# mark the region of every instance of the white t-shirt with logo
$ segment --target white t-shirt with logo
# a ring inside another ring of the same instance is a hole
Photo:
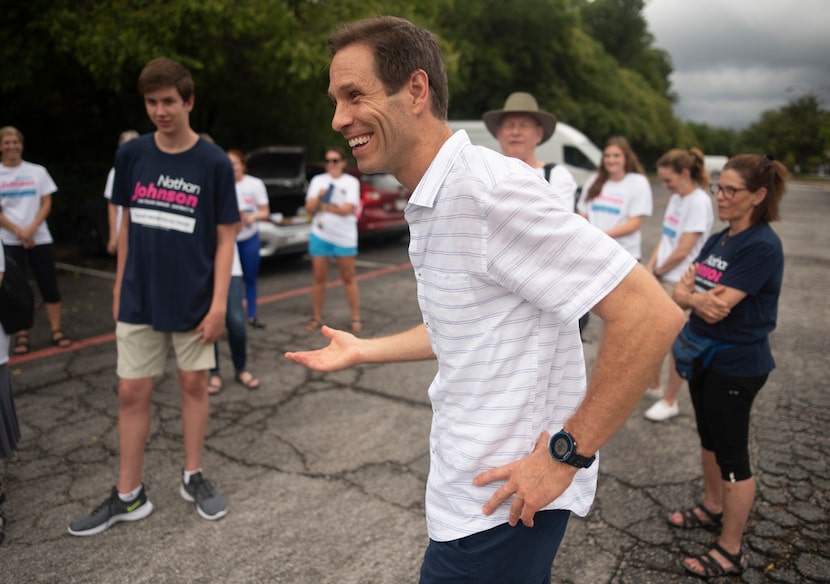
[[[312,234],[329,243],[343,247],[356,247],[358,239],[357,228],[357,219],[354,213],[343,215],[322,211],[318,211],[315,215],[312,225]],[[360,203],[360,182],[356,177],[345,173],[336,179],[327,173],[314,176],[310,182],[305,201],[318,197],[321,190],[327,190],[330,184],[334,186],[329,203],[335,205],[350,203],[357,209]]]
[[[58,188],[44,166],[23,161],[19,165],[12,167],[0,165],[0,207],[5,217],[19,227],[26,227],[34,221],[40,208],[42,197],[52,195]],[[35,245],[51,244],[53,240],[46,221],[42,221],[33,236]],[[8,229],[0,228],[0,241],[7,245],[22,245],[19,239]]]
[[[619,181],[607,180],[598,195],[590,201],[586,201],[587,195],[598,175],[594,175],[587,180],[583,188],[577,208],[579,212],[586,214],[589,222],[605,232],[628,221],[632,217],[652,215],[652,193],[650,183],[646,177],[638,173],[628,173]],[[614,239],[638,260],[642,257],[641,246],[641,231],[637,231]]]
[[[268,196],[266,187],[264,183],[261,179],[245,174],[241,180],[235,183],[237,199],[240,211],[249,214],[255,213],[260,206],[269,204]],[[255,222],[249,225],[243,224],[241,229],[237,236],[237,241],[244,241],[254,236],[258,231],[258,224]]]
[[[661,266],[677,247],[682,236],[686,233],[700,233],[701,235],[696,244],[690,252],[678,266],[662,275],[661,279],[670,282],[679,282],[684,272],[701,251],[713,224],[713,209],[710,195],[698,188],[684,197],[676,193],[672,194],[664,215],[661,238],[656,261],[656,266]]]

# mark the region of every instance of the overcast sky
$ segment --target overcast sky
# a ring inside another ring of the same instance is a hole
[[[647,0],[645,16],[656,45],[671,54],[673,64],[672,87],[680,99],[675,108],[676,115],[682,119],[717,126],[743,128],[758,120],[762,111],[781,108],[791,100],[811,91],[822,100],[823,109],[830,109],[830,0]]]

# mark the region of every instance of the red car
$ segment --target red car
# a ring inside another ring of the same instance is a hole
[[[399,237],[408,233],[408,225],[404,218],[404,210],[409,199],[410,191],[400,184],[392,174],[379,174],[365,175],[356,170],[355,174],[360,179],[361,187],[361,208],[358,214],[358,232],[360,237],[381,236],[388,236]]]
[[[357,213],[358,217],[358,233],[360,238],[364,239],[376,237],[381,238],[389,237],[394,238],[401,237],[408,234],[408,226],[404,217],[404,210],[410,194],[409,190],[402,186],[392,174],[383,173],[379,174],[365,174],[355,167],[349,166],[345,171],[360,179],[360,195],[361,199],[360,208]],[[323,163],[309,164],[307,168],[309,181],[314,175],[323,173]]]

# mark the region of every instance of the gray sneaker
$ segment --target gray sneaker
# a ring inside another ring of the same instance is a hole
[[[120,499],[116,487],[113,487],[110,496],[89,514],[78,518],[72,522],[68,528],[69,533],[76,536],[89,536],[99,534],[118,522],[125,521],[135,521],[147,517],[153,510],[153,505],[147,498],[143,484],[136,499],[131,502],[125,502]]]
[[[203,477],[201,471],[190,477],[190,482],[186,483],[182,480],[180,491],[182,498],[189,502],[195,502],[197,511],[202,518],[209,520],[216,520],[222,518],[227,514],[228,510],[225,498],[216,489],[211,482]]]

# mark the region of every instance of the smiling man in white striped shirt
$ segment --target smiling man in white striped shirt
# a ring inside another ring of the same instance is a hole
[[[405,215],[410,225],[410,256],[416,277],[423,324],[397,335],[363,340],[343,331],[322,327],[331,344],[321,350],[285,353],[288,358],[316,370],[331,371],[366,363],[438,359],[439,369],[428,391],[434,410],[430,442],[431,461],[426,494],[427,524],[430,540],[421,570],[421,583],[478,582],[549,583],[552,563],[571,512],[585,516],[594,500],[597,472],[596,453],[629,416],[684,321],[683,314],[642,267],[615,242],[576,215],[551,202],[550,185],[517,160],[471,144],[464,130],[453,135],[447,124],[448,91],[444,63],[434,34],[396,17],[380,17],[344,25],[331,36],[330,96],[335,106],[332,128],[344,134],[363,173],[392,172],[412,193]],[[577,319],[590,309],[604,320],[603,335],[591,381],[588,385]]]

